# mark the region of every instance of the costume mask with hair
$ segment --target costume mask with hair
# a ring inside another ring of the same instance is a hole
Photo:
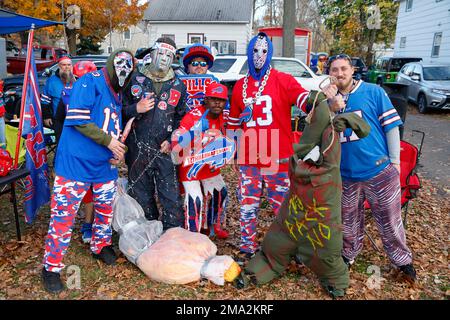
[[[270,65],[271,60],[273,52],[273,47],[272,43],[266,34],[261,32],[251,39],[248,46],[247,51],[247,55],[249,67],[249,73],[254,79],[259,81],[265,74]]]
[[[120,87],[124,87],[125,82],[129,75],[132,73],[133,69],[133,58],[131,54],[127,52],[119,52],[114,58],[114,66]]]

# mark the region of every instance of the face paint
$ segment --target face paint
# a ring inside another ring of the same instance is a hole
[[[133,70],[133,59],[131,55],[127,52],[119,52],[114,58],[114,66],[119,83],[120,88],[121,86],[122,88],[127,78],[131,73]]]
[[[151,59],[152,63],[155,67],[156,71],[162,73],[166,73],[171,66],[175,53],[175,48],[169,44],[163,43],[156,43],[153,50],[151,52]]]
[[[253,62],[256,69],[261,69],[264,65],[266,61],[268,52],[268,43],[265,37],[259,37],[256,41],[254,46],[253,53]]]

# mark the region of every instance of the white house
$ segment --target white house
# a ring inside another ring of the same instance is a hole
[[[148,32],[147,32],[145,23],[140,22],[138,25],[129,27],[128,29],[123,32],[113,32],[107,35],[105,39],[101,44],[100,50],[101,48],[104,54],[107,54],[119,48],[127,48],[133,52],[136,52],[137,49],[143,47],[148,47],[148,43],[150,42]]]
[[[394,56],[422,57],[424,63],[437,64],[450,64],[450,0],[395,0],[400,2],[396,32],[394,52]]]
[[[142,47],[150,47],[158,37],[165,36],[172,38],[179,48],[198,42],[205,44],[213,48],[213,53],[234,54],[246,54],[246,47],[252,35],[252,4],[253,0],[149,0],[149,5],[144,14],[142,22],[125,32],[114,32],[106,37],[101,46],[105,53],[111,52],[120,47],[126,47],[133,51]]]

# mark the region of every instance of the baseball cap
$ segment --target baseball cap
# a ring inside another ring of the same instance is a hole
[[[211,52],[211,50],[208,46],[201,44],[197,43],[187,47],[184,51],[183,58],[183,62],[186,72],[190,62],[195,58],[198,57],[202,57],[206,59],[208,63],[208,68],[211,68],[213,64],[214,58]]]
[[[205,97],[211,97],[218,98],[226,100],[228,99],[228,90],[226,86],[219,83],[213,83],[209,84],[206,88],[205,93]]]

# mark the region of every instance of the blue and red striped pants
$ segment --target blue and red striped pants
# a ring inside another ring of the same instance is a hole
[[[103,247],[111,245],[111,240],[112,232],[111,225],[113,214],[112,204],[116,190],[116,181],[110,181],[103,183],[87,183],[66,179],[57,175],[55,179],[51,201],[51,214],[48,234],[45,243],[44,266],[47,271],[56,272],[60,272],[64,267],[62,261],[70,242],[74,220],[82,200],[88,190],[92,187],[95,216],[93,227],[93,236],[90,245],[90,250],[98,255]]]

